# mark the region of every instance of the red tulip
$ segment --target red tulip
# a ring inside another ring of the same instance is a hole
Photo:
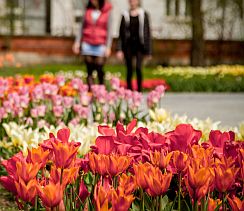
[[[87,197],[88,197],[90,193],[88,191],[86,186],[85,185],[83,180],[81,180],[79,190],[79,195],[78,193],[79,198],[83,203]]]
[[[17,195],[17,191],[15,185],[15,181],[13,177],[11,176],[1,176],[0,179],[0,184],[7,190],[15,195]]]
[[[198,144],[198,142],[200,139],[202,135],[202,132],[198,130],[195,130],[191,125],[187,124],[181,124],[177,126],[175,130],[170,132],[166,133],[166,135],[170,141],[170,147],[171,151],[175,151],[178,150],[182,152],[186,152],[189,147],[195,144]]]
[[[108,155],[112,153],[112,151],[113,153],[115,149],[114,138],[111,136],[100,136],[98,137],[97,137],[96,141],[95,150],[97,153],[102,154]]]
[[[217,130],[212,130],[209,135],[209,143],[214,147],[215,151],[215,152],[218,157],[222,155],[224,151],[225,142],[229,141],[232,142],[235,140],[235,133],[231,131],[230,132],[226,132],[222,133],[221,131]]]
[[[15,175],[17,170],[16,166],[16,162],[21,161],[25,161],[25,159],[22,153],[23,152],[20,152],[18,153],[9,159],[7,160],[3,160],[1,163],[1,165],[5,168],[9,175]]]

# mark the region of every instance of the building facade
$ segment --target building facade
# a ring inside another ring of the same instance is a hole
[[[79,27],[87,0],[0,0],[0,34],[27,35],[41,35],[64,36],[74,36]],[[142,6],[150,13],[153,37],[159,39],[175,39],[182,40],[191,38],[190,13],[189,0],[142,0]],[[244,40],[244,19],[243,14],[244,4],[244,0],[238,0],[239,4],[235,4],[233,0],[226,0],[226,5],[219,5],[220,0],[203,0],[202,9],[204,16],[205,40]],[[128,9],[127,0],[111,0],[113,7],[113,32],[115,38],[118,34],[119,25],[122,11]]]

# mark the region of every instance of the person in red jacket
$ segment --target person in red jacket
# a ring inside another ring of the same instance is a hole
[[[112,20],[111,15],[112,5],[105,0],[89,0],[84,16],[83,21],[78,34],[77,33],[76,39],[73,46],[73,50],[75,54],[81,53],[84,57],[88,75],[87,80],[90,91],[91,86],[93,83],[93,79],[92,74],[95,69],[98,75],[99,84],[103,84],[104,80],[104,74],[103,67],[105,63],[107,57],[109,57],[111,53],[112,37],[112,32],[111,28]]]

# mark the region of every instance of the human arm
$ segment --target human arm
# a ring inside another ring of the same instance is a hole
[[[147,12],[145,12],[144,30],[144,52],[146,56],[151,57],[152,53],[152,44],[151,29],[150,20],[149,16]]]
[[[117,45],[117,58],[121,60],[125,57],[124,56],[122,49],[123,41],[124,37],[125,25],[125,20],[124,16],[122,16],[120,25],[119,34]]]

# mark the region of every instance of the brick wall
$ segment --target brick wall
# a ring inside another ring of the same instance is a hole
[[[21,36],[17,36],[10,38],[0,36],[0,50],[3,51],[8,50],[12,52],[19,53],[32,53],[38,55],[43,58],[51,56],[53,58],[57,57],[60,63],[60,58],[68,58],[73,57],[72,48],[73,41],[74,39],[70,37],[56,37]],[[152,63],[156,64],[173,65],[181,64],[182,65],[188,65],[190,61],[190,57],[191,43],[189,40],[153,40],[153,58]],[[206,59],[208,64],[229,63],[240,63],[244,64],[244,41],[206,41]],[[113,57],[110,61],[116,62],[116,59]],[[113,44],[113,49],[115,49],[116,39]]]

